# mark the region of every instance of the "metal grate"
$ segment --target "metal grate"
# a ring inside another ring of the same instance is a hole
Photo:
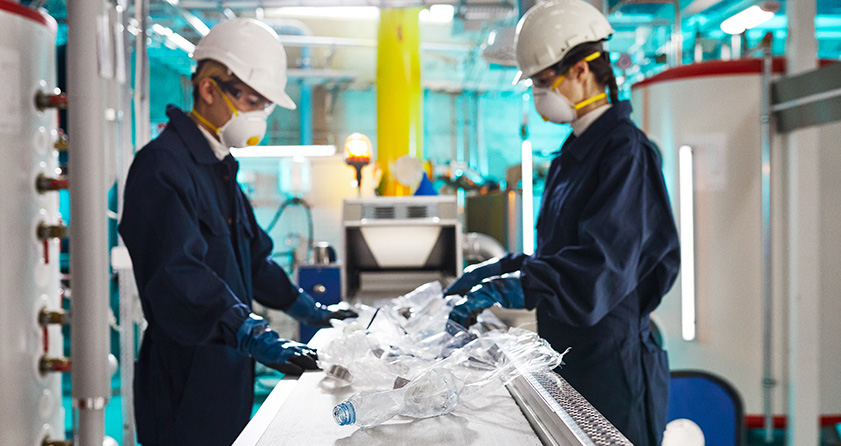
[[[394,219],[396,215],[395,208],[392,206],[385,207],[383,206],[377,206],[374,210],[374,217],[378,219]]]
[[[362,218],[382,220],[401,220],[406,219],[417,220],[430,219],[438,216],[438,209],[436,205],[432,204],[412,204],[396,203],[394,204],[372,205],[364,205],[362,209]]]
[[[425,206],[409,206],[407,210],[407,218],[426,218],[428,215],[428,208]]]
[[[562,410],[568,415],[595,445],[602,446],[633,446],[631,442],[623,435],[599,412],[569,384],[560,376],[552,372],[535,372],[526,377],[538,394],[553,411]]]

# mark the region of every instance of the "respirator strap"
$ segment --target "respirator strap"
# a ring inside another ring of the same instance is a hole
[[[208,121],[207,119],[202,116],[201,116],[195,109],[191,111],[191,114],[196,117],[199,121],[207,126],[215,132],[215,133],[219,133],[219,129]]]
[[[574,110],[578,110],[587,106],[599,100],[606,98],[607,96],[605,92],[596,95],[590,98],[584,100],[574,105]]]
[[[209,78],[209,79],[214,85],[222,95],[223,98],[228,106],[232,111],[235,117],[239,115],[239,113],[237,109],[230,100],[227,95],[213,78]]]

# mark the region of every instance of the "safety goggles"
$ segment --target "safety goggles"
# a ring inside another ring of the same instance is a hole
[[[570,70],[568,68],[563,74],[556,78],[557,74],[554,69],[547,69],[530,78],[534,87],[554,90],[559,86]],[[593,61],[602,55],[601,51],[597,51],[581,60],[587,62]]]
[[[247,91],[234,82],[229,82],[222,81],[216,78],[210,78],[222,92],[229,96],[236,105],[236,109],[245,112],[250,111],[263,110],[270,114],[275,107],[274,103],[255,92]]]

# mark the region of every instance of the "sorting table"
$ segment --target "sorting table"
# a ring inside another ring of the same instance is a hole
[[[632,446],[630,442],[558,375],[548,370],[519,377],[505,387],[501,386],[460,406],[448,415],[419,419],[398,416],[381,425],[365,429],[354,426],[339,426],[333,421],[332,408],[355,393],[351,386],[338,386],[338,382],[328,377],[321,371],[306,372],[299,378],[281,379],[232,446],[329,445],[353,446],[434,445],[585,445]],[[327,344],[336,334],[333,329],[323,329],[315,335],[309,345],[316,347]]]

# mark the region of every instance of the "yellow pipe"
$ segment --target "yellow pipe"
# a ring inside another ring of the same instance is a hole
[[[418,15],[422,8],[381,9],[378,41],[377,86],[377,162],[382,172],[382,177],[377,193],[386,196],[405,196],[411,193],[409,187],[403,186],[395,180],[391,172],[391,167],[396,159],[407,154],[419,158],[422,153],[422,98],[420,80],[420,63]]]

